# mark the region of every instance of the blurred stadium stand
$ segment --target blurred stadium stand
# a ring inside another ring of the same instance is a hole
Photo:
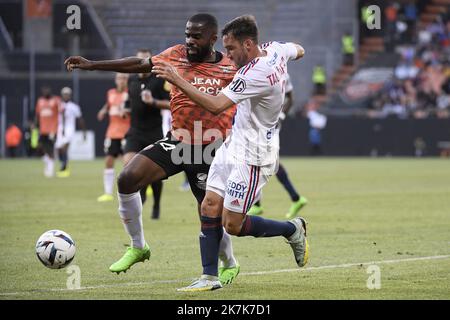
[[[51,4],[51,16],[42,23],[32,23],[26,18],[24,6],[25,0],[0,0],[0,94],[7,100],[8,120],[26,124],[26,115],[32,116],[35,102],[41,85],[49,83],[56,95],[65,84],[74,88],[74,100],[80,103],[86,116],[88,126],[96,130],[98,155],[102,154],[102,140],[106,123],[97,123],[95,113],[104,102],[106,90],[114,85],[112,73],[92,72],[66,73],[62,62],[68,55],[79,54],[91,59],[105,59],[134,55],[138,48],[150,48],[155,54],[172,45],[184,42],[184,26],[189,16],[199,12],[210,12],[218,18],[220,26],[236,16],[248,13],[252,14],[258,19],[261,42],[272,40],[300,42],[306,49],[306,56],[301,63],[291,64],[289,71],[293,82],[295,100],[291,116],[302,118],[305,104],[313,99],[321,112],[344,122],[373,117],[384,118],[377,103],[395,81],[395,73],[406,48],[414,48],[414,54],[421,59],[418,43],[419,33],[414,31],[408,18],[410,4],[414,4],[417,16],[413,24],[421,30],[427,30],[439,17],[442,21],[445,39],[441,41],[447,60],[445,78],[449,79],[448,58],[449,53],[448,40],[450,29],[448,19],[450,0],[400,0],[394,1],[370,0],[313,0],[237,0],[217,1],[199,0],[188,2],[180,0],[130,0],[125,2],[118,0],[41,0]],[[361,18],[362,8],[374,4],[381,8],[381,30],[368,30]],[[315,65],[323,66],[327,75],[326,95],[314,96],[311,76]],[[70,5],[78,5],[81,9],[81,30],[68,30],[66,26],[66,8]],[[355,51],[353,65],[344,65],[341,38],[346,32],[353,36]],[[395,9],[394,30],[387,27],[386,11],[389,6]],[[326,132],[341,127],[330,122]],[[332,146],[328,146],[329,154],[339,154]],[[447,137],[435,137],[443,141],[450,140],[450,129]],[[409,130],[415,125],[405,125],[403,130]],[[223,50],[220,39],[216,48]],[[408,32],[401,33],[406,24]],[[429,112],[428,116],[433,117],[437,113]],[[367,122],[368,127],[375,127]]]

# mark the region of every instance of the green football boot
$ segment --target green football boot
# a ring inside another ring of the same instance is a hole
[[[295,217],[298,213],[308,202],[308,201],[305,197],[301,196],[300,199],[292,204],[287,214],[286,213],[286,218],[290,219]]]
[[[58,171],[56,172],[56,176],[59,178],[68,178],[70,175],[70,170],[68,169],[64,169],[66,170]]]
[[[219,280],[222,284],[223,285],[227,285],[232,283],[233,281],[238,275],[240,271],[240,266],[236,261],[236,265],[233,267],[227,268],[223,267],[219,267]]]
[[[151,253],[149,246],[146,244],[143,249],[133,248],[134,247],[129,247],[123,257],[114,263],[110,266],[109,270],[118,274],[121,272],[126,272],[130,267],[136,263],[145,261],[150,259]]]
[[[109,202],[114,200],[114,199],[113,195],[108,194],[104,194],[100,196],[97,199],[98,202]]]
[[[262,206],[259,206],[255,204],[256,205],[253,205],[247,213],[247,215],[252,215],[252,216],[256,215],[260,215],[262,214],[264,210],[263,210]]]

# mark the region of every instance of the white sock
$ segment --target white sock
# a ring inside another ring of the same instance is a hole
[[[52,177],[54,174],[54,160],[49,157],[45,160],[44,161],[46,162],[45,169],[45,175],[48,177]]]
[[[104,175],[103,179],[104,185],[104,193],[107,194],[111,195],[113,194],[114,182],[114,177],[115,175],[114,168],[104,169]]]
[[[232,243],[230,235],[224,229],[223,234],[223,236],[220,242],[219,253],[219,258],[223,264],[224,267],[227,268],[235,267],[236,265],[236,260],[234,256],[233,251]]]
[[[144,233],[143,229],[142,216],[142,205],[140,193],[136,192],[137,193],[125,194],[118,193],[119,205],[119,214],[121,218],[126,231],[129,235],[131,239],[131,243],[132,247],[140,249],[144,248],[145,244]]]

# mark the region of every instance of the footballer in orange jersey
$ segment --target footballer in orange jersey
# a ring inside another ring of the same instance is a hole
[[[192,191],[198,202],[201,230],[199,237],[204,279],[208,284],[210,290],[232,282],[238,274],[240,268],[233,254],[230,236],[223,229],[221,219],[208,217],[202,213],[201,204],[205,194],[207,175],[216,149],[220,146],[232,124],[235,107],[216,116],[198,106],[176,88],[172,86],[170,106],[173,118],[172,129],[166,137],[147,147],[135,156],[125,167],[118,179],[119,203],[119,213],[132,243],[126,254],[110,267],[110,271],[119,273],[128,270],[133,264],[150,258],[150,249],[144,238],[142,222],[142,209],[139,190],[152,182],[164,179],[183,171],[187,174]],[[216,18],[209,14],[201,13],[193,16],[187,21],[185,29],[185,44],[172,47],[149,59],[134,57],[103,61],[91,61],[79,56],[70,57],[64,62],[69,71],[76,69],[112,71],[130,73],[146,73],[151,72],[153,64],[161,59],[172,64],[182,76],[200,90],[215,96],[230,83],[236,71],[234,63],[224,54],[214,49],[218,36],[218,24]],[[224,266],[217,268],[217,250]]]
[[[117,73],[115,76],[115,83],[116,87],[108,90],[107,93],[105,105],[101,108],[97,115],[97,120],[102,121],[107,114],[109,117],[109,124],[106,132],[106,136],[104,142],[104,150],[106,155],[105,160],[105,167],[103,176],[104,188],[104,194],[96,199],[100,202],[112,201],[114,199],[113,194],[113,189],[115,176],[114,171],[114,165],[115,159],[123,154],[123,147],[125,143],[125,135],[130,127],[130,118],[128,113],[124,112],[123,106],[128,98],[127,84],[129,76],[124,73]]]
[[[39,149],[43,152],[44,156],[43,159],[45,164],[44,175],[51,178],[54,174],[54,145],[58,128],[58,116],[60,105],[60,98],[51,94],[51,87],[45,86],[41,88],[41,97],[38,98],[35,110],[35,122],[39,129]]]

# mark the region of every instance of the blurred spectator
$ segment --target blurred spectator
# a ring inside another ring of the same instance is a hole
[[[402,57],[394,70],[394,79],[386,84],[373,101],[368,113],[368,117],[380,117],[395,116],[403,118],[410,117],[419,119],[429,117],[450,118],[450,24],[448,14],[440,15],[429,24],[415,30],[412,36],[408,37],[409,43],[397,48]],[[407,23],[416,13],[412,7],[410,8],[405,4],[403,17]],[[398,19],[395,4],[390,4],[385,13],[387,17]],[[415,22],[410,21],[414,26]]]
[[[318,106],[319,106],[315,99],[311,99],[307,104],[305,108],[306,110],[306,115],[309,120],[309,132],[310,154],[314,156],[323,154],[322,147],[322,136],[321,131],[326,127],[327,119],[325,115],[320,114],[317,110]]]
[[[419,71],[419,70],[413,63],[413,61],[411,61],[406,58],[402,58],[402,59],[395,69],[395,77],[398,79],[402,80],[407,79],[411,79],[416,77]]]
[[[27,157],[30,157],[37,156],[37,151],[39,139],[39,129],[35,127],[34,123],[32,120],[28,120],[28,124],[24,129],[24,134],[25,152]]]
[[[416,4],[412,1],[410,2],[405,4],[404,9],[404,15],[405,21],[407,25],[407,41],[414,41],[414,31],[416,27],[416,21],[418,17]]]
[[[14,158],[17,156],[17,150],[21,143],[22,139],[22,133],[20,129],[13,123],[10,123],[5,133],[5,139],[6,145],[8,152],[9,157]]]
[[[319,65],[316,65],[313,70],[312,76],[312,80],[314,87],[314,94],[317,95],[325,95],[326,93],[326,74],[323,66]]]
[[[341,40],[342,46],[343,59],[344,65],[353,65],[355,48],[354,47],[354,40],[352,35],[349,31],[343,35]]]
[[[391,52],[392,51],[396,41],[398,39],[397,30],[397,19],[399,6],[396,2],[392,2],[384,9],[385,21],[385,44],[387,51]]]
[[[425,154],[426,144],[422,137],[418,137],[414,140],[415,156],[417,157],[421,157]]]

